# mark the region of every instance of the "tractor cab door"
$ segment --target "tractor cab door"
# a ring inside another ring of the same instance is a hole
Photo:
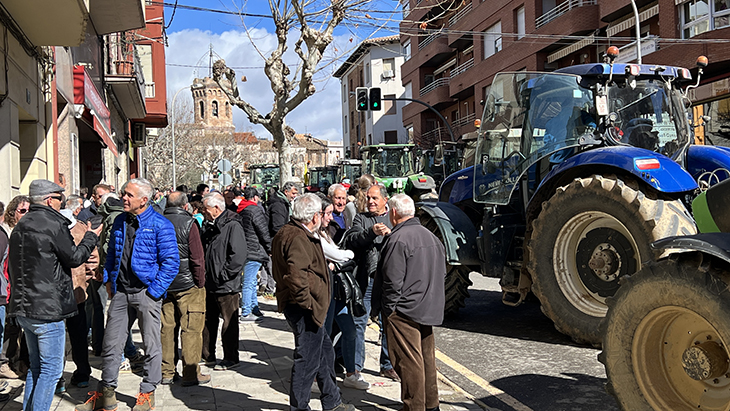
[[[478,137],[474,184],[474,198],[476,202],[500,205],[508,204],[514,191],[529,168],[539,160],[549,156],[549,164],[558,164],[572,154],[582,135],[595,129],[595,112],[591,90],[579,86],[579,76],[567,74],[518,72],[497,74],[490,88]]]

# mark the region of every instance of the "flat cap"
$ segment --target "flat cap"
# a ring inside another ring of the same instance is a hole
[[[57,184],[51,181],[43,179],[37,179],[30,182],[29,192],[29,196],[42,196],[54,193],[61,193],[65,191],[65,189]]]

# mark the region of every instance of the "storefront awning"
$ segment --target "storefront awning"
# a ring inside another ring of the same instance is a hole
[[[83,66],[74,66],[74,104],[77,106],[83,106],[85,112],[93,117],[93,127],[99,137],[115,156],[119,154],[115,143],[111,137],[110,114],[109,110],[92,80]],[[76,111],[81,113],[81,110]]]

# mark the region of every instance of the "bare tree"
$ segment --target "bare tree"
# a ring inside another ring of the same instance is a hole
[[[360,11],[359,7],[369,2],[368,0],[269,0],[272,17],[274,21],[277,46],[267,57],[261,50],[257,50],[265,62],[264,72],[270,81],[270,85],[274,95],[273,105],[268,114],[263,114],[239,96],[235,72],[226,66],[224,60],[218,60],[213,67],[213,77],[232,103],[244,111],[251,123],[262,125],[272,136],[279,153],[280,176],[282,182],[291,180],[292,151],[291,142],[295,132],[285,121],[287,115],[315,92],[314,78],[327,48],[333,41],[333,31],[346,17],[350,18]],[[299,36],[294,45],[294,50],[299,59],[297,67],[293,72],[284,60],[284,55],[288,48],[289,35],[297,32]]]

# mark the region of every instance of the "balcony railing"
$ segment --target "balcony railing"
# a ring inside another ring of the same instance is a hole
[[[454,26],[457,22],[472,10],[472,3],[470,2],[464,7],[455,14],[449,18],[449,25],[450,27]]]
[[[425,141],[440,141],[444,139],[450,140],[450,136],[448,130],[448,128],[444,127],[440,127],[426,132],[421,135],[421,139]]]
[[[473,57],[463,63],[459,65],[452,70],[451,71],[451,78],[455,77],[465,72],[471,68],[472,68],[474,64],[474,60]]]
[[[155,83],[153,82],[151,83],[146,83],[145,86],[145,98],[154,98],[155,96]]]
[[[473,113],[472,113],[453,121],[452,126],[455,128],[462,127],[471,124],[473,124],[475,118],[475,114]]]
[[[420,40],[418,46],[419,50],[421,50],[427,46],[432,42],[437,39],[446,36],[446,34],[440,30],[438,30],[421,41]]]
[[[536,20],[536,28],[540,28],[542,26],[575,8],[586,6],[596,5],[598,0],[567,0],[540,16]]]
[[[448,77],[443,77],[433,81],[433,82],[420,89],[420,96],[422,96],[434,90],[439,87],[448,86],[450,83],[450,78]]]

